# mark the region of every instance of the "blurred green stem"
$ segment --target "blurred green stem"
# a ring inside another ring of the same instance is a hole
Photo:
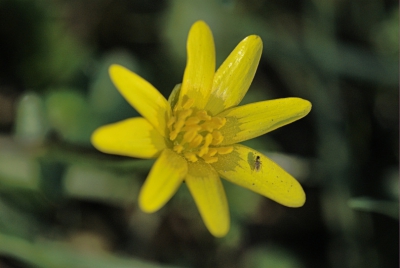
[[[41,240],[34,242],[30,242],[23,239],[7,235],[0,233],[0,254],[4,256],[9,256],[38,267],[49,268],[77,267],[94,268],[115,268],[113,267],[123,268],[140,267],[147,268],[166,267],[128,258],[120,257],[102,252],[83,252],[73,248],[69,247],[65,244],[60,242],[52,242]]]
[[[358,198],[354,198],[350,199],[348,203],[349,207],[354,209],[357,210],[363,211],[380,213],[388,216],[398,220],[399,218],[399,203],[395,201],[374,200],[367,197],[362,197]]]
[[[128,158],[115,156],[103,155],[99,153],[91,152],[86,150],[70,149],[63,146],[54,145],[47,148],[42,160],[50,160],[59,161],[66,164],[79,164],[85,163],[94,166],[100,166],[104,168],[116,169],[121,170],[132,170],[149,171],[155,160],[147,160]]]

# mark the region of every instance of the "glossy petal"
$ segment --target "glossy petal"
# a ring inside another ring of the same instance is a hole
[[[212,90],[209,101],[206,106],[206,110],[210,111],[214,115],[228,108],[238,105],[241,101],[249,88],[252,82],[259,63],[262,51],[262,42],[259,36],[251,35],[240,42],[220,67],[216,73],[213,80]]]
[[[147,120],[141,117],[136,118],[131,118],[116,123],[103,126],[94,131],[91,137],[91,141],[95,148],[105,153],[142,158],[154,158],[166,147],[165,140],[154,128]]]
[[[179,101],[185,101],[185,96],[186,96],[194,100],[194,106],[201,109],[205,106],[207,100],[210,94],[211,87],[215,70],[215,50],[213,37],[211,31],[205,22],[201,21],[197,21],[191,28],[189,34],[187,42],[187,64],[185,69]]]
[[[167,100],[162,96],[160,92],[156,89],[148,82],[138,75],[119,65],[110,65],[109,72],[110,76],[115,86],[124,97],[141,115],[147,119],[162,136],[166,137],[166,122],[171,112],[170,106]]]
[[[176,192],[187,173],[188,169],[186,160],[171,150],[169,149],[165,149],[155,163],[152,168],[139,194],[139,206],[144,212],[151,213],[156,211],[166,204]]]
[[[221,145],[233,144],[257,137],[266,133],[293,122],[307,115],[311,109],[311,104],[309,101],[298,98],[283,98],[285,99],[280,99],[258,102],[229,109],[218,115],[227,119],[227,121],[224,127],[219,130],[224,137],[224,140]]]
[[[225,155],[219,155],[218,162],[211,164],[219,174],[222,177],[231,182],[267,197],[283,205],[290,207],[301,207],[305,202],[305,193],[298,181],[295,179],[283,169],[270,159],[258,152],[250,148],[238,144],[234,146],[234,150],[232,153]],[[257,171],[255,168],[255,162],[256,156],[260,156],[261,168]]]
[[[208,229],[214,236],[219,237],[225,236],[229,230],[230,222],[229,210],[225,193],[223,186],[218,174],[210,166],[210,165],[200,161],[195,163],[189,163],[189,168],[188,175],[185,180],[188,187],[193,197],[205,224]]]

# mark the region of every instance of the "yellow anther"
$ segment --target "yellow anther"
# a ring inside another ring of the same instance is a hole
[[[212,132],[213,128],[212,123],[207,121],[205,122],[202,124],[201,123],[201,127],[203,131]]]
[[[218,158],[217,157],[213,157],[205,156],[201,158],[207,163],[210,163],[208,164],[214,163],[218,161]]]
[[[213,138],[211,134],[209,132],[205,137],[205,143],[204,145],[208,147],[211,143]]]
[[[189,131],[185,133],[183,137],[183,140],[186,144],[186,142],[190,143],[196,136],[197,135],[197,131]]]
[[[188,98],[185,103],[184,103],[182,107],[183,109],[187,109],[191,108],[194,103],[194,99]]]
[[[184,124],[184,121],[182,120],[178,120],[180,121],[175,122],[173,126],[174,130],[174,131],[179,132],[180,132]]]
[[[172,128],[171,127],[176,120],[177,119],[173,116],[171,116],[168,121],[167,124],[168,128]]]
[[[204,155],[208,153],[208,151],[209,147],[203,146],[202,146],[197,154],[199,157],[203,157]]]
[[[214,116],[213,121],[216,125],[215,124],[215,128],[219,129],[223,127],[226,123],[226,118],[222,117],[223,118],[219,117],[215,117]]]
[[[213,155],[217,154],[218,150],[215,148],[209,148],[208,154],[206,155],[211,156],[215,156]]]
[[[215,126],[216,127],[220,125],[220,119],[217,117],[213,117],[211,120],[211,121],[214,127]]]
[[[201,130],[202,128],[200,126],[196,125],[188,125],[190,126],[186,126],[181,129],[181,131],[195,131],[197,132]]]
[[[212,140],[212,136],[209,132],[205,137],[203,146],[201,147],[199,153],[198,151],[198,156],[202,157],[203,155],[207,154],[209,149],[209,145],[211,144]]]
[[[217,148],[218,152],[218,154],[228,154],[232,152],[234,148],[232,147],[234,146],[229,146],[225,147],[221,147]]]
[[[182,145],[178,144],[174,146],[173,149],[175,152],[180,153],[183,151],[184,147]]]
[[[175,131],[171,131],[169,135],[170,140],[173,141],[177,138],[178,132],[179,131],[173,130]]]
[[[192,148],[198,147],[201,143],[203,140],[203,136],[199,134],[197,134],[197,136],[190,142],[189,146]]]
[[[186,109],[188,110],[183,110],[178,113],[179,120],[186,120],[186,118],[190,116],[192,114],[193,110],[191,109]]]
[[[197,157],[194,153],[190,152],[186,152],[188,153],[184,153],[185,158],[189,161],[191,162],[195,162],[199,159]]]
[[[197,112],[196,115],[197,116],[202,120],[209,120],[211,119],[211,115],[210,117],[205,110],[201,110]]]
[[[213,140],[211,144],[213,145],[217,145],[220,144],[223,140],[224,138],[222,134],[218,131],[215,130],[212,132]]]
[[[192,117],[187,118],[185,124],[186,126],[197,125],[201,120],[197,117],[194,116]]]
[[[218,139],[214,139],[212,143],[212,145],[217,145],[221,144],[224,138],[225,137],[222,136],[218,137]]]

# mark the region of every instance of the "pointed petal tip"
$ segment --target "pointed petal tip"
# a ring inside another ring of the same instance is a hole
[[[99,141],[100,135],[99,135],[101,127],[99,128],[98,128],[94,131],[93,132],[90,137],[90,141],[93,146],[97,149],[98,149],[100,141],[99,143]]]
[[[189,35],[193,34],[197,36],[195,37],[201,37],[205,35],[209,35],[213,40],[212,33],[212,32],[209,26],[206,22],[202,20],[197,20],[191,27],[189,33]],[[211,44],[214,46],[214,43]]]
[[[260,49],[264,48],[263,47],[263,43],[261,37],[257,35],[249,35],[251,36],[247,36],[244,40],[245,40],[255,46],[259,46]]]
[[[216,237],[222,237],[226,235],[230,227],[230,217],[229,208],[224,188],[220,178],[214,169],[206,163],[196,162],[189,165],[188,174],[186,178],[185,177],[186,184],[194,200],[205,225],[211,234]]]
[[[305,115],[306,115],[311,111],[312,107],[312,103],[310,101],[300,98],[294,98],[298,103],[299,107],[302,107]]]
[[[124,74],[131,73],[135,75],[137,75],[134,72],[127,68],[121,65],[113,63],[109,66],[108,71],[110,77],[112,80],[117,76],[122,74],[120,73],[126,73]]]
[[[303,207],[306,201],[306,196],[304,191],[303,189],[302,193],[299,193],[299,195],[297,199],[291,201],[293,202],[289,204],[290,203],[282,204],[288,207],[297,208]]]
[[[292,208],[299,208],[303,206],[305,204],[306,200],[306,195],[303,188],[299,182],[295,179],[292,176],[292,185],[291,185],[288,190],[287,188],[288,194],[290,190],[290,196],[280,194],[276,194],[271,196],[266,196],[266,197],[271,199],[281,205]]]
[[[160,209],[161,209],[162,206],[155,206],[151,203],[146,200],[142,197],[144,195],[139,195],[138,201],[138,205],[141,211],[145,212],[143,213],[148,213],[148,214],[156,212]]]
[[[226,236],[230,229],[230,224],[228,220],[228,224],[219,228],[218,229],[214,227],[214,228],[207,227],[210,232],[214,237],[221,238],[225,236]]]
[[[248,55],[250,55],[259,61],[261,56],[263,47],[263,43],[261,37],[257,35],[249,35],[240,42],[238,46],[242,46]]]
[[[111,64],[108,69],[108,73],[110,78],[116,87],[119,88],[116,86],[117,82],[116,77],[122,73],[120,72],[125,72],[129,71],[128,69],[120,65],[116,64]]]
[[[194,22],[191,27],[189,33],[189,34],[192,33],[196,32],[196,34],[207,32],[211,33],[211,29],[210,28],[206,22],[202,20],[197,20],[199,21]]]
[[[108,69],[109,75],[112,76],[110,75],[119,69],[122,68],[124,68],[123,66],[116,64],[111,64]]]
[[[309,110],[311,110],[312,106],[312,103],[311,102],[307,100],[302,100],[305,101],[308,106],[309,106]]]
[[[197,21],[193,23],[192,27],[205,27],[209,28],[208,24],[204,21],[202,20],[197,20]]]
[[[144,199],[142,194],[140,194],[138,200],[138,205],[141,210],[146,213],[153,213],[160,209],[158,208],[160,207],[156,207],[149,205],[149,203]]]
[[[90,141],[93,146],[99,151],[105,153],[110,153],[108,149],[108,140],[107,129],[107,125],[103,126],[102,126],[93,131],[92,135],[91,133]]]
[[[117,67],[122,67],[122,66],[118,64],[113,63],[109,66],[109,70],[110,69]]]
[[[210,90],[215,72],[215,49],[213,36],[211,31],[207,24],[203,21],[197,21],[190,29],[187,41],[187,62],[183,77],[182,85],[179,99],[182,100],[184,95],[196,101],[193,106],[199,109],[203,109],[210,94]]]

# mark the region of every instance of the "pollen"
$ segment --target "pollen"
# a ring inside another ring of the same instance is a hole
[[[214,116],[209,115],[207,111],[193,108],[194,100],[189,98],[180,105],[175,106],[173,114],[166,123],[169,130],[169,138],[173,144],[172,148],[177,153],[181,155],[191,162],[197,162],[200,158],[207,163],[214,163],[218,161],[218,155],[227,154],[231,153],[233,150],[233,146],[220,146],[224,138],[219,130],[226,124],[226,118],[222,117]]]

